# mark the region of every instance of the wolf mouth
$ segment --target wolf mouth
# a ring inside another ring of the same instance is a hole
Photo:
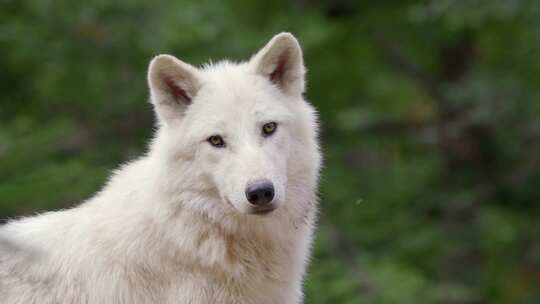
[[[249,209],[248,214],[261,215],[265,215],[270,213],[276,209],[278,207],[274,204],[270,204],[262,207],[255,206],[251,206]],[[236,210],[236,208],[231,201],[227,198],[225,198],[226,203]]]
[[[270,213],[276,209],[277,207],[273,204],[263,207],[259,207],[251,208],[250,213],[250,214],[263,215]]]

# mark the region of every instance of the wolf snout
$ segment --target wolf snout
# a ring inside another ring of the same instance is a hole
[[[271,205],[271,203],[273,200],[275,192],[273,184],[268,180],[259,180],[249,184],[246,189],[245,193],[248,201],[253,207],[255,212],[260,211],[270,211],[276,208]]]

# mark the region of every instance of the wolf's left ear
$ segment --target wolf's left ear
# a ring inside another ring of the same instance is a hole
[[[301,96],[304,91],[305,83],[304,77],[305,71],[302,52],[301,48],[296,38],[291,33],[280,33],[272,38],[263,49],[262,49],[251,59],[251,63],[255,66],[256,72],[267,78],[282,90],[286,94],[294,96]]]
[[[187,108],[192,102],[192,100],[200,89],[199,72],[196,68],[170,55],[158,55],[151,61],[148,72],[148,80],[151,96],[151,100],[159,117],[167,121],[173,119],[177,119],[181,117]]]

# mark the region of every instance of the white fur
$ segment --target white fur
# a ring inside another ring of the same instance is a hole
[[[147,155],[117,170],[102,191],[76,208],[43,214],[11,222],[0,228],[0,302],[8,304],[99,303],[269,303],[282,304],[302,302],[302,281],[309,255],[317,209],[317,189],[320,155],[317,143],[317,122],[314,110],[302,97],[304,89],[304,68],[300,46],[291,34],[283,33],[276,36],[247,63],[222,62],[199,69],[166,54],[156,57],[149,67],[149,81],[152,101],[158,117],[158,130]],[[247,184],[261,178],[271,180],[276,190],[275,204],[279,207],[269,214],[251,215],[244,191]],[[261,125],[270,121],[278,122],[278,130],[270,137],[261,136]],[[216,133],[224,137],[227,147],[214,148],[205,140]]]

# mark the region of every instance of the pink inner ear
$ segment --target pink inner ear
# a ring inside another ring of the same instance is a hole
[[[164,81],[167,86],[168,90],[175,100],[181,100],[186,103],[190,103],[191,102],[191,98],[189,96],[186,91],[176,84],[172,79],[168,77],[164,77]]]
[[[286,52],[285,52],[279,56],[276,66],[274,70],[270,75],[270,80],[275,83],[277,84],[281,84],[283,79],[282,79],[286,71],[287,60],[287,56],[288,57]]]

